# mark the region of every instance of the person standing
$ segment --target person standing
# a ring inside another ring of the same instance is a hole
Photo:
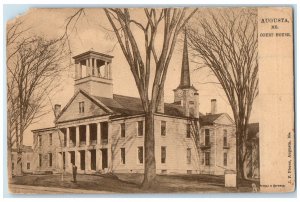
[[[76,178],[77,174],[77,167],[73,162],[72,167],[73,181],[75,184],[77,182]]]

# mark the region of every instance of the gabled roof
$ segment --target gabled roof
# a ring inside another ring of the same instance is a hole
[[[124,115],[134,115],[143,114],[144,112],[140,98],[121,95],[114,94],[112,98],[107,98],[96,96],[92,96],[96,99],[97,99],[109,108],[116,113],[118,113]],[[164,103],[164,110],[166,115],[174,116],[185,117],[185,115],[184,110],[182,106],[170,103]]]
[[[95,97],[90,95],[85,91],[81,89],[80,90],[76,92],[67,104],[61,111],[56,118],[55,120],[56,122],[67,109],[79,93],[81,93],[93,102],[98,106],[100,107],[108,113],[112,113],[112,110],[108,108],[105,104],[101,103],[98,99],[95,99]]]
[[[222,113],[218,113],[220,114],[210,114],[199,116],[200,125],[202,126],[205,125],[213,125],[216,120],[221,116],[224,114]]]
[[[230,116],[226,113],[217,113],[219,114],[214,114],[200,115],[199,117],[200,125],[203,126],[207,125],[220,124],[233,125],[234,123],[234,122]],[[230,122],[225,123],[223,118],[228,118],[226,119]]]

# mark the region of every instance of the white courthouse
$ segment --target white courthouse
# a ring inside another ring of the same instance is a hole
[[[112,56],[92,51],[88,51],[74,57],[75,63],[75,90],[74,95],[63,109],[59,105],[55,105],[56,113],[55,127],[33,130],[34,139],[32,163],[32,170],[39,172],[49,171],[61,173],[64,168],[66,172],[71,172],[72,163],[77,165],[79,173],[103,173],[107,172],[122,173],[142,173],[144,168],[144,115],[142,106],[139,98],[113,94]],[[155,117],[155,142],[156,166],[158,174],[168,174],[185,173],[189,174],[200,173],[218,175],[223,175],[225,169],[235,170],[235,126],[231,118],[225,113],[216,113],[216,100],[211,100],[212,104],[211,113],[204,115],[199,112],[199,95],[196,88],[191,85],[187,46],[186,41],[184,45],[181,76],[178,87],[174,91],[174,103],[164,103],[163,98]],[[196,128],[193,124],[195,121],[199,124]]]

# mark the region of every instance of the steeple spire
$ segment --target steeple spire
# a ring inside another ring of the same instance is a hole
[[[186,29],[185,31],[184,42],[183,53],[182,64],[181,75],[181,79],[179,87],[190,87],[190,77],[189,64],[188,51],[187,42]]]

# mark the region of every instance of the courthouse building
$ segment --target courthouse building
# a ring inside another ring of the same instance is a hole
[[[113,94],[112,63],[114,57],[93,51],[88,51],[74,57],[75,63],[75,91],[73,96],[64,108],[60,110],[60,105],[55,105],[56,114],[55,127],[33,130],[34,140],[33,153],[34,170],[37,172],[42,171],[63,172],[61,171],[71,172],[72,163],[78,166],[78,173],[103,173],[107,172],[124,173],[142,173],[144,169],[144,147],[145,125],[143,108],[139,98]],[[233,120],[225,113],[216,113],[217,104],[215,99],[211,100],[211,113],[204,115],[199,112],[199,95],[196,88],[191,85],[187,45],[185,40],[181,73],[181,79],[178,86],[174,91],[174,103],[165,103],[163,97],[154,118],[156,167],[158,173],[164,174],[181,173],[202,173],[220,175],[224,174],[225,169],[235,170],[235,129]]]

